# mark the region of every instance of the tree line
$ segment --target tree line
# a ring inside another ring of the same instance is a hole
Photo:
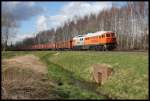
[[[111,8],[109,9],[104,9],[97,14],[90,14],[88,17],[87,15],[82,18],[80,18],[76,16],[76,20],[69,21],[65,22],[63,26],[58,27],[56,30],[52,29],[47,30],[43,31],[40,32],[33,37],[31,38],[27,38],[20,42],[17,42],[15,46],[25,46],[38,44],[49,43],[53,43],[55,42],[69,40],[73,38],[74,36],[79,35],[85,34],[90,32],[103,31],[112,31],[116,33],[117,40],[118,46],[117,48],[121,50],[138,49],[145,49],[143,50],[149,49],[149,39],[148,16],[148,2],[126,2],[123,6],[119,7],[116,7],[115,3],[113,3]]]

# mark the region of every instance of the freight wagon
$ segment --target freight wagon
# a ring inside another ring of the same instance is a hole
[[[99,32],[85,34],[83,35],[79,35],[72,38],[71,40],[63,41],[52,43],[41,44],[29,46],[19,47],[18,50],[111,50],[116,48],[117,46],[116,36],[114,32],[110,31],[97,31]]]

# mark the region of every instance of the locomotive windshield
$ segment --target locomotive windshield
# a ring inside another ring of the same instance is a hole
[[[108,33],[107,32],[106,37],[110,37],[110,34]]]
[[[113,33],[111,33],[112,37],[115,37],[115,34]]]

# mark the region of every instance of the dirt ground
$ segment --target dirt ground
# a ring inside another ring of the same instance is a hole
[[[96,82],[96,83],[103,84],[104,82],[105,81],[106,81],[112,72],[113,70],[111,66],[112,65],[102,64],[96,64],[92,66],[91,71],[93,78]]]
[[[33,55],[27,55],[23,56],[18,56],[10,59],[6,59],[2,60],[2,99],[55,99],[60,98],[52,92],[49,91],[53,91],[53,89],[55,85],[47,75],[47,68],[44,64],[39,61],[39,58]]]
[[[23,56],[17,56],[11,59],[6,59],[1,62],[7,64],[8,67],[15,67],[24,68],[31,69],[36,72],[43,73],[45,74],[47,71],[46,67],[43,63],[39,61],[39,58],[33,55],[27,55]]]

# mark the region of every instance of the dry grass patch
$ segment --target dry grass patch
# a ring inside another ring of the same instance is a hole
[[[53,99],[60,98],[49,92],[50,88],[54,88],[53,87],[52,83],[47,76],[47,72],[46,66],[44,66],[40,61],[39,63],[39,59],[33,55],[28,55],[24,56],[18,56],[11,59],[8,59],[2,60],[2,99]]]

